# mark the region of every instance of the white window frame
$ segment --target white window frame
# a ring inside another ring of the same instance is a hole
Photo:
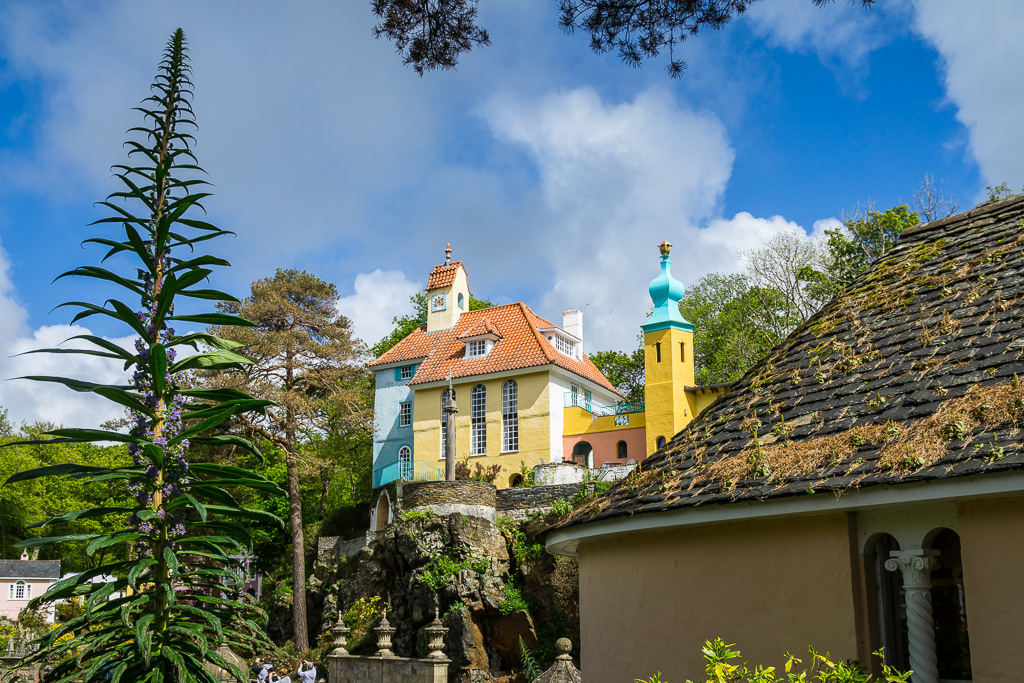
[[[400,373],[399,371],[400,380],[406,380],[412,378],[412,365],[405,365],[400,367]]]
[[[486,456],[486,387],[482,384],[476,384],[471,391],[471,444],[470,456]]]
[[[518,452],[518,385],[515,379],[510,379],[503,384],[502,391],[502,453]]]
[[[466,342],[466,358],[473,358],[488,356],[489,346],[486,339],[474,339]]]
[[[402,427],[407,427],[411,426],[412,420],[411,418],[412,414],[411,402],[404,402],[400,403],[399,426]]]
[[[9,599],[14,600],[31,600],[31,584],[23,580],[19,580],[14,583],[9,585]]]

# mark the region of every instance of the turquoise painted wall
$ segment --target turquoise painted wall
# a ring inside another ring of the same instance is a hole
[[[400,379],[397,367],[378,370],[375,376],[375,409],[373,451],[373,468],[375,475],[382,468],[397,462],[399,449],[404,445],[414,450],[412,423],[406,427],[400,427],[400,405],[406,402],[410,403],[410,412],[413,408],[413,392],[408,386],[409,379]],[[413,366],[411,375],[415,374],[416,366]],[[417,455],[413,452],[414,460]]]

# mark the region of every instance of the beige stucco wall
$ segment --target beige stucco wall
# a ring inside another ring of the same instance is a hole
[[[804,652],[809,644],[840,658],[858,657],[848,520],[846,514],[725,524],[583,542],[579,548],[581,629],[583,674],[588,683],[621,683],[661,672],[663,681],[703,680],[703,661],[700,650],[704,640],[719,636],[738,647],[750,663],[781,666],[785,651]]]
[[[1021,534],[1024,524],[1024,497],[964,502],[958,506],[965,597],[970,643],[972,671],[974,683],[997,683],[1019,681],[1024,677],[1024,651],[1020,648],[1024,631],[1024,539]]]

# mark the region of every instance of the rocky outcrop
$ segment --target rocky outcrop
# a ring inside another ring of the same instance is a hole
[[[437,608],[448,631],[446,653],[451,660],[450,679],[462,683],[491,680],[521,667],[521,641],[542,660],[555,658],[554,642],[560,637],[578,638],[575,560],[556,561],[532,541],[524,551],[525,531],[507,524],[504,531],[484,518],[452,514],[444,517],[420,513],[390,526],[358,553],[343,560],[329,553],[319,557],[309,584],[308,606],[314,633],[326,633],[337,618],[339,607],[344,614],[358,599],[379,596],[388,608],[388,619],[396,629],[392,649],[399,656],[417,657],[425,654],[424,628],[432,621]],[[366,642],[363,649],[369,654],[373,644]],[[511,539],[518,532],[518,543]]]

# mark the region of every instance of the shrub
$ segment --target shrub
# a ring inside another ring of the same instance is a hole
[[[372,596],[357,599],[342,618],[345,625],[352,630],[349,636],[347,650],[354,651],[369,641],[372,634],[373,627],[377,624],[383,610],[380,596]]]
[[[499,607],[499,610],[502,615],[507,615],[520,610],[530,612],[530,605],[523,596],[520,589],[514,585],[511,581],[505,584],[505,598]]]
[[[807,668],[803,667],[803,660],[787,653],[783,676],[778,676],[774,667],[755,666],[751,668],[744,662],[732,663],[741,657],[740,651],[732,649],[735,644],[725,644],[720,637],[712,641],[706,641],[702,650],[705,661],[706,683],[873,683],[909,683],[911,672],[900,672],[885,663],[882,667],[882,678],[874,679],[863,671],[855,661],[833,661],[829,653],[821,654],[810,647]],[[660,672],[648,680],[635,679],[635,683],[668,683],[660,679]],[[881,650],[873,654],[882,657]]]

